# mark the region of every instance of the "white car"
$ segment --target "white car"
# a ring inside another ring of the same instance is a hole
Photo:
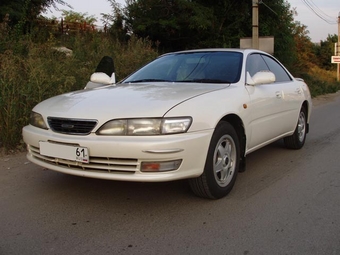
[[[223,197],[231,191],[238,172],[244,170],[246,155],[283,137],[286,147],[299,150],[305,143],[312,107],[311,96],[307,85],[300,79],[295,79],[282,64],[269,54],[257,50],[223,49],[202,49],[164,54],[143,67],[119,83],[114,83],[114,73],[96,71],[86,89],[57,96],[39,103],[32,111],[29,125],[23,128],[23,137],[28,149],[27,158],[34,163],[46,168],[68,174],[87,177],[122,181],[159,182],[187,179],[194,193],[198,196],[215,199]],[[114,70],[110,67],[105,70]]]

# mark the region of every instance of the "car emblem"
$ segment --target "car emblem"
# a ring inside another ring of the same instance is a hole
[[[70,129],[74,128],[74,125],[70,124],[62,124],[61,127],[66,129]]]

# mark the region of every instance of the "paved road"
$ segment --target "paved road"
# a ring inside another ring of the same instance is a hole
[[[23,154],[0,157],[0,254],[155,254],[238,254],[242,255],[263,254],[317,254],[336,255],[340,253],[340,94],[317,99],[314,109],[311,130],[304,148],[298,151],[286,150],[280,141],[249,155],[247,159],[247,171],[239,175],[234,189],[228,197],[215,201],[201,199],[192,195],[185,181],[165,183],[129,183],[89,179],[65,175],[44,169],[27,162]]]

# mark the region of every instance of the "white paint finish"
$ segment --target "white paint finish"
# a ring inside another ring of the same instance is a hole
[[[23,138],[26,143],[39,148],[39,141],[50,141],[67,144],[74,144],[87,148],[91,157],[137,159],[137,169],[135,174],[91,172],[53,165],[32,158],[32,152],[27,157],[34,162],[48,168],[61,172],[95,178],[132,181],[165,181],[196,177],[202,174],[211,137],[215,127],[224,117],[232,114],[241,119],[245,130],[246,142],[245,154],[248,154],[276,140],[292,134],[296,125],[300,108],[305,100],[311,108],[311,98],[307,87],[302,80],[298,80],[291,77],[292,81],[284,83],[257,84],[253,86],[245,85],[246,71],[243,67],[240,82],[231,84],[158,82],[126,83],[101,88],[78,91],[58,96],[47,100],[36,106],[33,110],[41,114],[47,124],[47,116],[55,117],[98,120],[98,123],[92,133],[86,136],[60,134],[30,126],[23,128]],[[193,122],[187,133],[172,135],[140,136],[99,136],[94,133],[104,124],[111,119],[132,118],[147,118],[178,117],[187,116],[192,118]],[[183,160],[182,164],[178,170],[165,173],[141,173],[139,167],[142,161],[169,161],[178,159]],[[243,65],[245,66],[248,54],[261,51],[245,50],[234,50],[243,54]],[[210,51],[235,51],[231,49],[214,49]],[[146,153],[146,151],[161,151],[170,153]]]

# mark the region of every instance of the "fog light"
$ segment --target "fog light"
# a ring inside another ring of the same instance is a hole
[[[141,167],[141,171],[144,172],[158,172],[169,171],[173,171],[178,169],[182,161],[181,159],[179,160],[170,161],[160,162],[142,162]]]

